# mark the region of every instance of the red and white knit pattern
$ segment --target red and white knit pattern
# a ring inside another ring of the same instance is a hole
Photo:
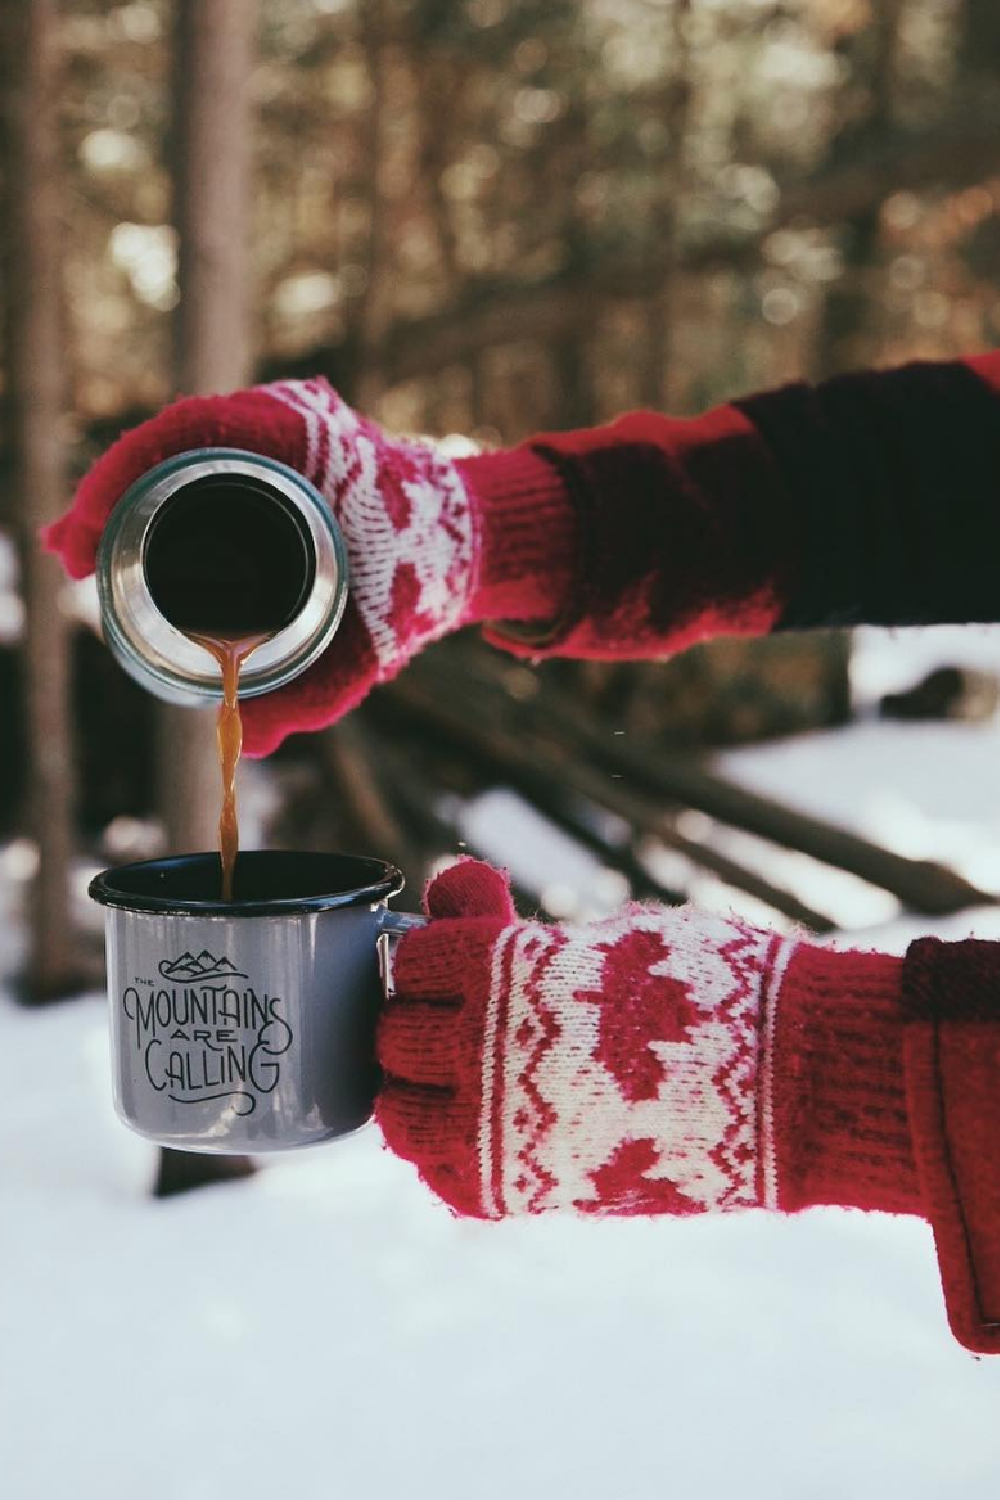
[[[370,638],[377,659],[376,680],[392,676],[423,645],[460,625],[474,585],[474,560],[477,553],[472,506],[455,466],[431,446],[395,439],[389,441],[379,428],[356,414],[324,380],[278,382],[260,389],[301,416],[307,433],[303,472],[327,499],[343,531],[348,553],[352,596]]]
[[[417,1165],[427,1183],[458,1212],[492,1218],[557,1209],[596,1214],[681,1214],[754,1205],[789,1210],[833,1202],[904,1213],[920,1210],[903,1087],[899,960],[882,954],[830,951],[690,907],[632,906],[605,921],[580,927],[518,922],[503,876],[475,860],[463,860],[434,879],[425,896],[431,924],[403,938],[396,957],[393,993],[381,1014],[377,1048],[385,1076],[376,1112],[389,1146]]]
[[[168,457],[202,447],[234,447],[268,455],[309,478],[328,501],[341,526],[348,554],[350,585],[345,615],[332,645],[310,669],[278,691],[248,700],[244,706],[245,752],[267,754],[291,731],[328,725],[360,702],[372,686],[394,675],[421,646],[475,617],[475,592],[484,576],[491,585],[483,596],[483,608],[517,606],[520,584],[508,582],[526,574],[525,607],[544,614],[550,596],[536,582],[547,575],[543,559],[528,567],[517,539],[535,526],[534,488],[516,484],[511,525],[506,508],[494,529],[501,543],[491,572],[486,522],[460,468],[428,445],[388,438],[376,425],[356,416],[323,379],[282,382],[222,396],[185,398],[124,436],[96,463],[79,486],[70,510],[44,532],[44,541],[77,579],[90,572],[107,518],[135,480]]]
[[[926,1216],[933,1224],[951,1326],[968,1349],[1000,1354],[1000,1158],[994,1110],[1000,1067],[997,943],[918,941],[903,962],[887,954],[828,950],[687,908],[632,907],[602,923],[572,928],[518,922],[504,876],[477,861],[464,859],[437,876],[425,894],[429,925],[402,938],[378,1032],[378,1055],[385,1074],[375,1112],[387,1141],[457,1213],[493,1218],[558,1210],[598,1215],[684,1214],[761,1206],[789,1211],[826,1203]]]
[[[607,921],[580,928],[519,924],[506,929],[496,942],[484,1029],[479,1151],[483,1211],[490,1217],[568,1208],[590,1213],[685,1213],[755,1205],[765,1198],[766,1120],[760,1118],[763,1019],[769,995],[776,989],[792,945],[775,935],[682,909],[634,908]]]

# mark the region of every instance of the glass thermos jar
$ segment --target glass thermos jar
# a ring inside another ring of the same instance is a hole
[[[218,666],[193,637],[265,637],[245,662],[240,679],[240,696],[250,697],[274,690],[304,671],[326,648],[340,623],[347,596],[348,574],[344,540],[328,505],[308,481],[283,464],[249,452],[220,448],[189,451],[158,465],[136,481],[118,503],[106,527],[99,548],[96,573],[105,640],[120,663],[140,684],[164,700],[193,705],[219,701],[223,691]]]

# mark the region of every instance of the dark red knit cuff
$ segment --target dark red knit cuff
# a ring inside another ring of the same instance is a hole
[[[778,1202],[776,1206],[788,1212],[824,1203],[915,1215],[921,1213],[921,1196],[914,1164],[906,1102],[903,1054],[904,1027],[900,994],[902,959],[877,953],[842,952],[803,945],[794,951],[783,983],[774,1020],[771,1097]]]
[[[694,419],[675,419],[647,412],[632,413],[605,427],[533,437],[531,446],[559,475],[577,523],[577,562],[564,609],[548,632],[533,639],[534,654],[611,660],[661,658],[718,635],[765,634],[781,615],[796,565],[798,538],[794,502],[757,431],[735,407],[725,405]],[[513,641],[501,641],[517,650],[521,633]]]
[[[480,566],[476,589],[466,614],[467,622],[535,621],[544,635],[549,622],[557,622],[567,605],[577,564],[577,526],[571,502],[555,468],[527,447],[474,456],[457,462],[456,467],[468,491],[475,497],[481,530]]]
[[[1000,1354],[1000,943],[973,940],[949,944],[928,937],[908,949],[903,975],[907,1091],[916,1162],[926,1214],[933,1227],[949,1321],[958,1340],[975,1352]]]

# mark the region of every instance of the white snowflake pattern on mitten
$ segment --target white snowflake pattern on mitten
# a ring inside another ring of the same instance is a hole
[[[472,505],[453,463],[429,445],[406,440],[391,440],[347,406],[324,380],[278,382],[264,389],[304,418],[307,436],[306,475],[328,501],[343,531],[348,553],[351,595],[370,638],[376,656],[378,681],[393,676],[420,647],[460,625],[474,588],[477,548]]]
[[[479,1152],[483,1209],[491,1216],[571,1208],[589,1213],[652,1212],[686,1213],[753,1205],[762,1201],[759,1103],[767,1094],[759,1073],[767,999],[779,982],[792,945],[772,933],[682,909],[634,908],[601,923],[575,928],[520,923],[504,932],[496,942],[484,1032]]]

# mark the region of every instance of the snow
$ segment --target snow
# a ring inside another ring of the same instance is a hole
[[[579,1222],[557,1218],[489,1225],[454,1220],[382,1146],[374,1130],[270,1164],[254,1179],[157,1204],[148,1197],[154,1152],[117,1123],[111,1111],[103,1000],[96,994],[33,1014],[0,999],[0,1493],[14,1500],[230,1500],[300,1493],[444,1500],[659,1500],[671,1494],[778,1500],[924,1500],[992,1498],[1000,1483],[1000,1360],[975,1360],[952,1341],[944,1320],[930,1230],[914,1221],[824,1209],[786,1219],[751,1213],[696,1220]],[[966,873],[1000,868],[999,725],[904,726],[869,724],[724,756],[723,764],[751,784],[914,850],[951,856]],[[583,910],[614,897],[591,858],[518,825],[510,798],[468,812],[478,838],[485,827],[572,892]],[[15,961],[26,860],[18,853],[0,863],[0,954]],[[901,944],[927,921],[872,927],[859,907],[865,944]],[[1000,936],[997,913],[985,908],[944,925]]]
[[[849,727],[726,752],[715,757],[717,767],[747,787],[849,829],[910,858],[936,860],[952,867],[985,893],[1000,896],[1000,715],[981,723],[903,723],[881,720],[864,707],[881,693],[911,686],[937,665],[947,663],[1000,673],[1000,627],[940,628],[902,632],[858,630],[852,670],[855,694],[861,705],[861,719]],[[901,916],[895,900],[840,872],[824,870],[803,856],[776,849],[751,836],[709,828],[707,835],[727,852],[755,862],[776,883],[785,883],[828,911],[848,930],[836,940],[901,952],[913,937],[933,929],[925,918]],[[934,931],[951,940],[967,936],[1000,937],[1000,909],[985,907],[933,924]]]
[[[55,1496],[201,1500],[238,1494],[250,1500],[320,1485],[324,1494],[436,1497],[570,1496],[654,1500],[669,1492],[793,1497],[992,1496],[1000,1473],[1000,1365],[972,1359],[952,1343],[943,1324],[929,1232],[907,1221],[825,1211],[783,1221],[756,1214],[702,1220],[583,1224],[557,1219],[487,1226],[454,1221],[380,1145],[373,1132],[281,1162],[253,1181],[158,1204],[146,1198],[153,1154],[116,1124],[108,1103],[103,1005],[97,996],[38,1015],[2,1009],[5,1242],[0,1327],[5,1386],[0,1486],[17,1500]]]

